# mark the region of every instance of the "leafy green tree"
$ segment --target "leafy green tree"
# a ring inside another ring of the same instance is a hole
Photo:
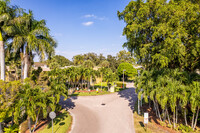
[[[59,55],[55,55],[55,56],[51,58],[48,62],[49,66],[50,65],[53,63],[56,63],[60,66],[58,67],[63,67],[67,66],[72,65],[72,62],[63,56]]]
[[[115,56],[109,55],[107,55],[107,60],[110,64],[109,68],[113,69],[111,70],[115,72],[117,69],[120,63]]]
[[[122,63],[123,62],[127,62],[131,64],[135,64],[135,60],[131,54],[132,53],[125,51],[127,50],[122,50],[121,52],[120,50],[118,54],[117,52],[117,57],[118,61]]]
[[[93,65],[97,65],[98,61],[99,61],[98,57],[96,53],[88,53],[83,55],[84,57],[85,62],[86,60],[90,60],[95,64]]]
[[[110,65],[110,63],[106,60],[105,60],[101,62],[100,65],[102,67],[109,67]]]
[[[84,61],[84,56],[82,55],[77,55],[75,56],[74,56],[72,60],[73,60],[74,65],[81,65]]]
[[[125,79],[134,77],[137,73],[137,70],[129,63],[122,63],[118,66],[117,73],[118,71],[118,75],[121,79],[123,76],[123,72],[124,70],[124,75]]]
[[[150,0],[145,2],[141,0],[131,1],[122,12],[118,12],[119,19],[125,21],[126,25],[123,32],[123,35],[126,35],[127,41],[123,46],[128,48],[129,51],[134,52],[137,59],[138,63],[144,64],[145,68],[149,68],[153,67],[160,68],[177,68],[184,69],[188,71],[193,71],[199,68],[200,58],[199,38],[200,30],[199,31],[200,23],[200,6],[197,4],[191,2],[191,0],[171,0],[168,2],[165,0],[156,1],[158,0]]]
[[[83,66],[87,68],[92,68],[96,65],[90,60],[87,60],[83,62]]]

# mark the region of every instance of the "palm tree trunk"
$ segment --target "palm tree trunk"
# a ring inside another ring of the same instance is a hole
[[[156,105],[158,113],[158,114],[160,121],[162,121],[160,113],[159,108],[157,101],[156,100]]]
[[[193,111],[193,114],[191,126],[193,129],[194,124],[194,120],[195,114]]]
[[[24,67],[24,78],[25,80],[28,76],[28,63],[29,57],[27,52],[26,50],[25,57],[24,64],[25,62]]]
[[[83,90],[83,77],[81,80],[81,85]]]
[[[197,124],[198,117],[199,113],[199,107],[198,107],[196,115],[195,124],[194,122],[193,130],[194,130]]]
[[[22,47],[20,52],[21,62],[21,79],[23,82],[23,75],[24,61],[24,49]]]
[[[1,68],[1,80],[5,81],[5,60],[4,47],[2,34],[0,29],[0,56],[1,64],[0,62]],[[1,121],[0,124],[0,133],[3,133],[2,128]]]
[[[36,118],[35,124],[33,129],[33,133],[34,133],[34,132],[36,128],[39,117],[40,112],[40,108],[39,110]]]
[[[186,108],[185,106],[184,113],[184,117],[186,126],[188,126],[186,114]]]
[[[166,111],[169,123],[171,126],[171,122],[169,116],[168,109],[166,107]]]
[[[173,120],[174,130],[176,128],[175,121],[175,113],[176,111],[174,109],[173,114]]]
[[[4,47],[3,40],[1,40],[1,37],[0,38],[0,53],[1,67],[1,80],[5,81],[5,58]],[[1,31],[0,32],[0,36],[1,36]]]
[[[28,122],[29,132],[31,133],[32,132],[31,129],[31,120],[29,116],[28,117]]]
[[[177,125],[178,117],[178,107],[176,105],[176,123]]]
[[[157,118],[158,116],[157,110],[154,99],[153,101],[154,105],[154,109],[156,113]],[[138,104],[139,104],[139,103],[138,102]]]

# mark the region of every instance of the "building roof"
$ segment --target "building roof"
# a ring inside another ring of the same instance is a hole
[[[44,62],[43,62],[34,62],[34,65],[32,65],[36,67],[40,67],[46,65],[48,64]]]

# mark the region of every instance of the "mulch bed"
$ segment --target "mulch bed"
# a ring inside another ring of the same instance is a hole
[[[149,104],[144,104],[141,108],[142,112],[148,112],[149,114],[149,121],[153,123],[157,128],[162,129],[167,132],[172,133],[181,133],[179,131],[175,131],[175,130],[165,126],[162,126],[160,123],[160,119],[156,116],[155,111],[152,111],[154,110],[150,107],[149,109]]]

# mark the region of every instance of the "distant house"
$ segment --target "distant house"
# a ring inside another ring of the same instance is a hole
[[[72,67],[76,67],[78,66],[71,65],[69,66],[59,67],[62,69],[64,69]]]
[[[46,63],[42,62],[34,62],[33,68],[36,69],[38,69],[38,67],[41,67],[43,71],[50,71],[50,69]]]
[[[132,66],[136,69],[140,69],[139,68],[143,69],[144,67],[140,65],[134,65]]]

